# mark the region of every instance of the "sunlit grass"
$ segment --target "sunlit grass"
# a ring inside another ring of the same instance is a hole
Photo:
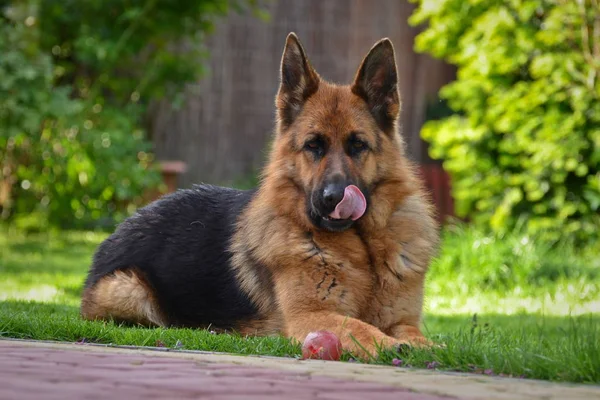
[[[476,314],[489,314],[500,313],[504,315],[517,315],[527,313],[551,316],[581,316],[600,312],[600,300],[592,299],[580,300],[580,293],[585,293],[590,287],[594,288],[597,286],[590,283],[583,284],[580,292],[573,290],[574,286],[568,282],[555,284],[555,291],[552,295],[541,289],[525,293],[521,290],[513,290],[502,293],[497,292],[474,294],[469,296],[445,297],[429,295],[426,304],[426,311],[437,315]]]
[[[376,362],[385,364],[400,363],[404,366],[431,368],[574,382],[600,382],[600,366],[599,259],[594,248],[578,249],[564,245],[552,249],[515,234],[502,240],[494,239],[472,229],[457,229],[446,233],[442,252],[433,265],[428,280],[424,331],[434,341],[446,343],[445,349],[415,350],[405,354],[383,351]],[[25,236],[3,229],[0,233],[0,336],[43,340],[80,341],[125,345],[154,346],[158,345],[186,349],[295,357],[300,355],[299,346],[281,337],[261,338],[244,338],[234,335],[216,335],[204,330],[176,329],[153,329],[119,326],[109,322],[86,322],[78,317],[78,308],[82,285],[95,248],[105,234],[78,232]]]
[[[78,305],[83,281],[95,247],[105,238],[107,234],[90,232],[70,232],[52,233],[26,236],[4,226],[0,232],[0,301],[12,299],[51,302],[70,305]]]
[[[439,257],[434,261],[428,276],[427,291],[427,306],[430,313],[450,315],[461,313],[492,313],[509,315],[527,313],[561,316],[568,315],[582,315],[600,312],[600,242],[580,249],[564,242],[553,245],[539,243],[524,234],[515,233],[499,238],[494,237],[472,228],[451,227],[444,233],[442,250]]]

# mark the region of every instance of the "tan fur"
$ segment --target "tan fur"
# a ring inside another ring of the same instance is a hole
[[[438,231],[430,203],[423,191],[411,165],[405,157],[404,144],[394,125],[388,133],[380,131],[365,102],[355,94],[359,74],[353,86],[339,86],[323,81],[309,65],[308,78],[303,78],[302,84],[318,88],[306,101],[292,126],[287,126],[280,117],[272,151],[257,195],[239,221],[239,229],[232,242],[233,264],[243,288],[257,306],[263,317],[254,326],[256,334],[268,334],[275,330],[301,341],[311,331],[326,329],[335,332],[341,339],[343,347],[364,356],[375,354],[378,346],[390,346],[398,344],[428,344],[420,330],[425,274],[438,243]],[[351,162],[350,172],[373,186],[368,212],[349,230],[339,233],[316,230],[306,216],[306,189],[314,186],[325,173],[340,167],[344,155],[341,147],[348,132],[364,132],[363,139],[375,147],[379,141],[380,152],[371,152]],[[327,156],[318,166],[298,149],[294,141],[315,131],[328,135],[332,144]],[[252,269],[248,268],[251,258],[267,266],[275,284],[274,290],[269,290]],[[299,93],[286,94],[281,89],[276,103],[280,116],[289,99]],[[399,93],[386,111],[397,121],[400,108]],[[295,37],[290,37],[285,49],[294,45]]]
[[[143,277],[136,269],[117,270],[115,273],[101,278],[93,287],[86,289],[82,297],[81,314],[84,319],[92,320],[101,319],[113,319],[119,321],[126,321],[148,326],[164,326],[164,320],[152,291]]]

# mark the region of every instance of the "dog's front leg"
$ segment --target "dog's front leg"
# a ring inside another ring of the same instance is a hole
[[[388,348],[402,344],[407,344],[407,342],[396,339],[385,334],[375,327],[357,319],[341,315],[334,312],[319,311],[317,312],[305,312],[286,316],[285,327],[285,335],[295,339],[302,343],[306,337],[308,333],[320,330],[326,330],[335,333],[341,342],[343,349],[348,350],[359,357],[366,358],[377,357],[378,348]]]

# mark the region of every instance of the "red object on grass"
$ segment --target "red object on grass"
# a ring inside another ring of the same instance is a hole
[[[302,346],[302,359],[317,359],[324,360],[337,361],[341,358],[342,349],[341,342],[335,334],[329,331],[315,331],[317,332],[312,332],[307,335]]]

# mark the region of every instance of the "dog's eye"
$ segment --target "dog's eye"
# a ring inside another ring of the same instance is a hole
[[[349,142],[348,149],[348,154],[352,156],[355,156],[361,153],[366,150],[367,150],[368,147],[366,143],[362,141],[358,140],[352,140]]]
[[[324,152],[324,146],[325,148],[323,141],[319,139],[314,139],[305,143],[304,148],[305,146],[305,149],[311,152],[316,154],[320,154]]]

